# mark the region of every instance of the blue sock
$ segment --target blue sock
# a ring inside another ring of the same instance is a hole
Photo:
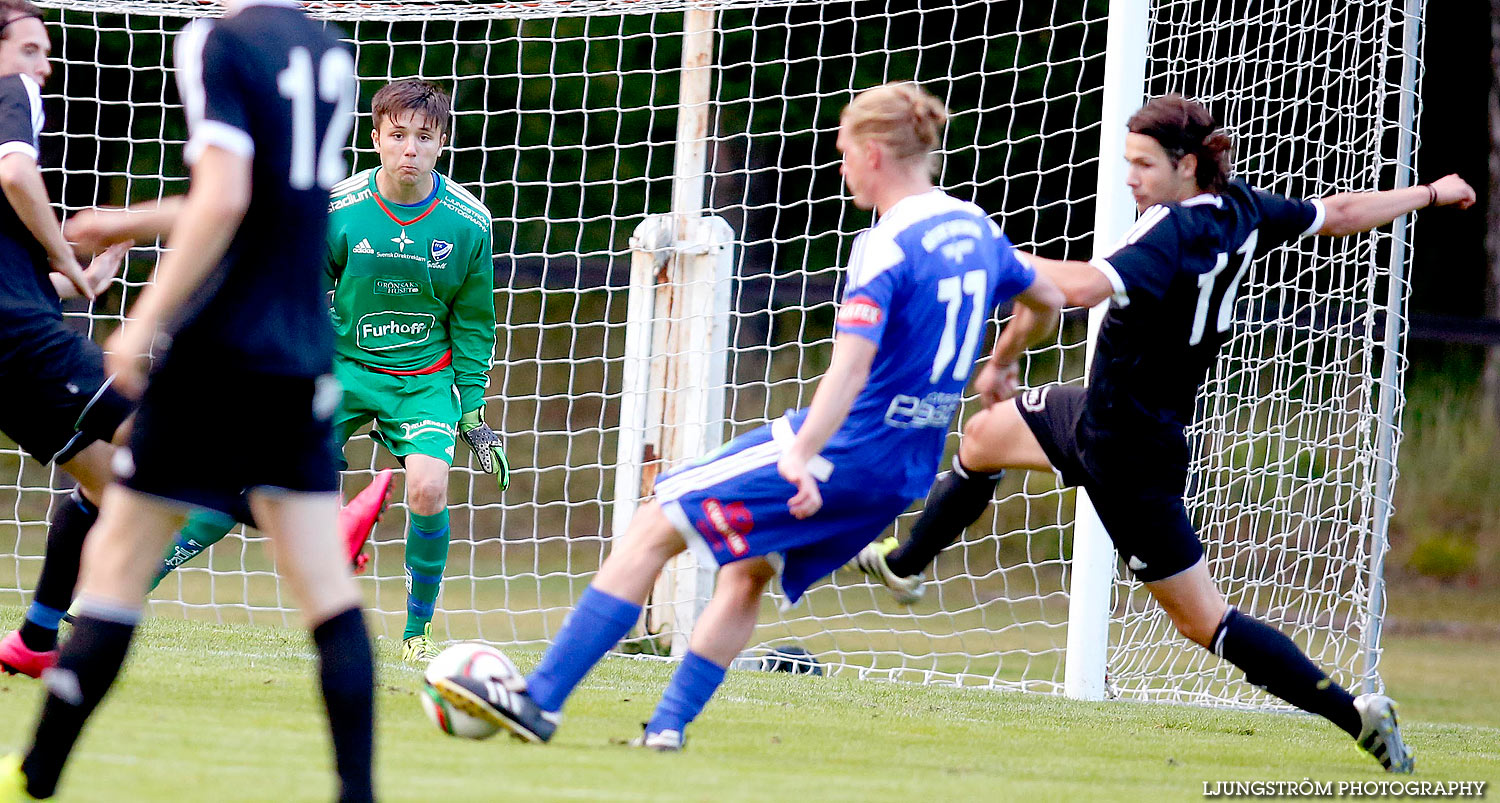
[[[543,711],[557,712],[577,685],[599,660],[627,634],[640,615],[642,606],[597,590],[591,585],[586,589],[560,629],[555,642],[546,652],[537,668],[527,679],[529,694]]]
[[[33,622],[44,628],[55,631],[59,628],[64,612],[33,601],[28,608],[25,617],[26,621]]]
[[[422,635],[433,617],[445,569],[450,540],[450,523],[449,512],[446,508],[433,515],[410,514],[405,547],[405,563],[408,595],[407,620],[402,640]]]
[[[695,719],[725,678],[726,669],[699,655],[690,651],[675,672],[646,728],[646,733],[657,733],[667,730],[675,730],[682,733],[688,723]]]

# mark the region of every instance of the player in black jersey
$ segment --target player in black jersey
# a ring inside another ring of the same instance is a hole
[[[1392,701],[1381,695],[1354,697],[1336,685],[1283,633],[1229,606],[1211,578],[1183,500],[1190,454],[1185,429],[1192,419],[1196,396],[1229,333],[1236,291],[1253,258],[1287,241],[1309,235],[1341,236],[1366,231],[1426,206],[1471,206],[1476,194],[1460,177],[1450,175],[1428,185],[1384,192],[1346,193],[1308,201],[1283,198],[1229,178],[1229,140],[1204,106],[1175,95],[1152,100],[1130,119],[1125,154],[1140,218],[1110,256],[1087,263],[1034,260],[1064,290],[1069,304],[1087,307],[1114,299],[1099,334],[1088,387],[1051,386],[1027,391],[1011,401],[992,404],[1000,387],[1016,387],[1018,367],[987,365],[976,382],[987,405],[967,423],[953,470],[937,482],[907,544],[887,539],[864,549],[855,563],[907,602],[918,597],[924,568],[983,513],[1005,468],[1058,472],[1066,485],[1085,487],[1116,548],[1184,636],[1241,668],[1250,682],[1343,728],[1392,772],[1411,772],[1412,759],[1401,740]]]
[[[373,661],[356,588],[337,531],[337,469],[330,422],[340,392],[331,377],[333,335],[324,306],[323,270],[329,189],[343,177],[355,95],[352,55],[337,39],[288,0],[238,0],[220,20],[195,20],[176,37],[175,68],[191,134],[184,153],[193,173],[188,196],[131,216],[109,236],[144,239],[171,231],[154,283],[136,303],[130,320],[110,338],[109,361],[123,390],[144,391],[128,450],[120,449],[114,466],[122,484],[110,486],[86,546],[75,628],[46,680],[48,692],[29,753],[0,762],[0,795],[49,797],[83,725],[119,672],[162,552],[192,506],[231,513],[248,487],[251,508],[301,606],[319,652],[322,690],[333,735],[342,801],[372,800]],[[205,473],[201,465],[202,438],[221,430],[224,421],[235,422],[237,458]],[[144,364],[152,351],[157,359],[147,381]]]
[[[113,388],[105,376],[103,354],[96,344],[64,325],[61,298],[94,297],[109,285],[119,268],[128,243],[104,252],[84,271],[60,229],[38,167],[39,134],[45,122],[39,89],[50,76],[50,42],[38,8],[25,0],[0,0],[0,187],[5,198],[0,204],[0,389],[0,429],[39,462],[53,462],[78,481],[78,487],[58,504],[51,515],[44,566],[22,626],[0,638],[0,669],[36,677],[55,662],[58,625],[72,597],[84,538],[97,517],[97,505],[110,478],[111,442],[134,406]]]

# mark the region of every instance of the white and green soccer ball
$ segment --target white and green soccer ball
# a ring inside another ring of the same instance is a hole
[[[461,642],[445,649],[428,664],[424,673],[424,684],[419,695],[422,706],[429,719],[440,729],[449,735],[476,740],[493,736],[500,728],[489,722],[469,715],[450,704],[433,686],[434,682],[445,677],[463,676],[482,681],[491,680],[509,685],[516,683],[522,675],[512,661],[498,649],[481,642]]]

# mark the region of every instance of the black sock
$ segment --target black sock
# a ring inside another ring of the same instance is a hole
[[[81,553],[85,537],[98,518],[98,509],[82,497],[80,491],[76,488],[64,500],[53,514],[49,527],[43,567],[36,587],[34,603],[56,612],[65,612],[71,603],[78,577]],[[42,651],[54,649],[57,644],[57,628],[49,627],[28,617],[20,629],[20,638],[28,649]]]
[[[320,681],[331,730],[337,769],[341,783],[340,801],[373,801],[372,761],[373,757],[373,693],[374,671],[371,647],[360,609],[352,608],[325,621],[313,629],[313,637],[320,655]]]
[[[224,511],[236,521],[250,527],[257,527],[250,505],[248,490],[235,498],[230,510]]]
[[[965,469],[955,455],[952,470],[939,477],[930,492],[923,510],[913,528],[909,539],[887,556],[887,566],[898,576],[908,577],[922,573],[941,551],[956,541],[967,527],[978,519],[992,501],[996,487],[1004,474],[1004,470],[991,474],[982,474]]]
[[[84,612],[75,619],[73,634],[62,648],[57,665],[44,676],[48,691],[31,748],[22,764],[30,795],[40,798],[50,797],[54,792],[63,767],[87,719],[109,689],[123,665],[140,611],[104,606],[86,605]]]
[[[1214,652],[1244,671],[1247,681],[1304,710],[1323,717],[1357,738],[1363,726],[1352,695],[1336,684],[1307,657],[1290,638],[1268,624],[1230,608],[1216,630],[1212,643]]]

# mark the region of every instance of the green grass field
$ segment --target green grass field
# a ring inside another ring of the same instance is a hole
[[[539,748],[502,739],[474,743],[445,736],[425,720],[415,695],[420,674],[396,662],[394,644],[382,638],[378,646],[378,789],[385,800],[902,800],[1172,800],[1201,799],[1205,780],[1382,780],[1378,766],[1329,725],[1311,717],[1121,703],[1089,704],[1047,696],[735,671],[690,734],[689,750],[680,755],[645,754],[619,744],[637,733],[667,680],[669,664],[613,657],[576,694],[556,742]],[[302,633],[286,628],[221,625],[157,618],[144,628],[125,674],[90,726],[63,782],[60,799],[83,801],[324,801],[332,795],[331,759],[313,676],[313,652]],[[1420,778],[1500,781],[1500,698],[1493,685],[1495,642],[1422,636],[1391,638],[1383,665],[1393,693],[1402,699],[1407,735],[1418,753]],[[0,748],[24,748],[42,691],[37,681],[0,675]],[[14,627],[20,611],[0,607],[0,628]],[[536,652],[515,652],[524,669],[536,660]]]

